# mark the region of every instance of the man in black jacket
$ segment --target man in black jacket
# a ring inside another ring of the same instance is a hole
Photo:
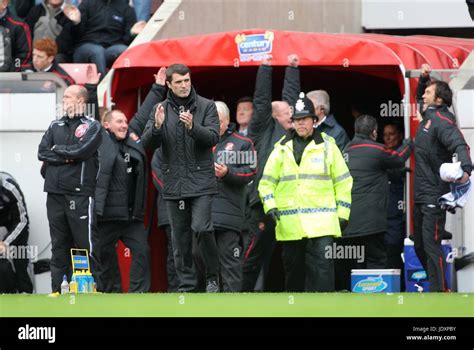
[[[472,169],[472,161],[470,155],[470,150],[461,132],[457,126],[455,117],[448,109],[452,103],[452,92],[447,83],[440,81],[429,83],[429,67],[425,66],[418,84],[428,85],[425,89],[422,97],[423,101],[422,120],[419,125],[416,135],[415,151],[414,200],[415,204],[413,213],[414,235],[415,250],[428,276],[431,292],[443,292],[448,290],[445,277],[446,266],[441,247],[441,241],[445,233],[446,212],[439,207],[438,198],[451,191],[448,183],[441,180],[439,170],[442,163],[451,163],[453,154],[457,154],[464,175],[457,181],[463,183],[468,182]],[[419,86],[418,91],[423,90],[423,86]]]
[[[258,70],[254,95],[254,113],[248,128],[248,137],[254,142],[258,159],[258,167],[256,176],[249,190],[249,204],[251,208],[251,218],[249,224],[249,230],[251,234],[251,241],[248,249],[245,253],[243,267],[242,291],[247,292],[253,291],[263,265],[264,267],[263,278],[265,280],[275,241],[275,224],[270,216],[265,215],[257,190],[267,160],[273,149],[275,143],[285,135],[286,131],[292,128],[290,105],[292,106],[296,103],[300,90],[300,78],[298,66],[299,62],[298,56],[293,54],[288,57],[289,65],[286,69],[282,95],[283,101],[272,101],[272,75],[271,58],[265,58]]]
[[[218,292],[218,274],[219,262],[211,216],[212,198],[217,192],[217,184],[214,171],[212,148],[219,141],[219,121],[215,105],[213,102],[198,95],[192,86],[189,68],[181,64],[173,64],[166,70],[166,79],[169,90],[167,99],[156,107],[142,137],[144,147],[154,149],[162,146],[163,154],[162,168],[164,188],[163,196],[166,201],[171,224],[175,263],[180,283],[179,291],[192,291],[196,290],[197,278],[192,253],[192,238],[189,234],[189,226],[197,237],[197,242],[205,263],[207,284],[206,292]]]
[[[376,142],[377,136],[377,122],[375,118],[369,115],[363,115],[355,120],[355,135],[352,141],[348,143],[344,151],[344,156],[353,179],[351,212],[348,224],[343,233],[344,238],[358,238],[353,240],[353,244],[363,246],[365,254],[363,262],[359,257],[360,268],[375,269],[384,269],[386,265],[386,253],[384,241],[384,235],[387,229],[387,208],[389,187],[387,169],[402,168],[410,155],[411,141],[407,140],[394,151],[388,149],[382,144]]]
[[[161,169],[162,159],[162,148],[155,149],[151,163],[153,183],[158,193],[157,196],[157,213],[158,217],[157,219],[158,227],[164,231],[167,239],[167,267],[166,265],[168,287],[167,292],[178,292],[179,285],[179,281],[176,270],[173,253],[172,237],[171,232],[171,227],[168,212],[166,206],[166,202],[164,199],[162,194],[163,190],[163,178]],[[188,234],[193,235],[190,231]]]
[[[101,127],[99,123],[84,114],[87,108],[88,96],[86,88],[76,85],[72,85],[65,90],[63,98],[63,109],[66,115],[59,120],[53,121],[41,140],[38,151],[38,159],[46,163],[46,167],[44,172],[45,178],[44,191],[48,193],[47,200],[47,210],[52,246],[51,270],[52,280],[52,292],[59,292],[63,276],[70,274],[70,248],[75,247],[88,250],[91,257],[91,264],[93,275],[98,262],[94,248],[95,238],[94,196],[98,169],[98,149],[101,143]]]
[[[235,132],[236,126],[230,122],[230,112],[225,102],[217,101],[216,105],[220,122],[220,141],[214,149],[215,169],[219,192],[213,200],[212,213],[213,224],[216,229],[216,237],[219,254],[220,268],[224,292],[237,292],[241,290],[242,277],[241,254],[241,232],[243,227],[246,199],[246,186],[256,175],[257,156],[251,140]]]
[[[150,287],[149,249],[148,244],[148,233],[143,223],[147,189],[147,178],[146,155],[138,137],[129,135],[127,117],[118,109],[105,114],[103,124],[104,128],[102,142],[99,151],[100,169],[95,194],[97,219],[100,238],[101,281],[104,292],[120,292],[120,290],[114,290],[114,278],[117,274],[116,248],[119,238],[130,249],[132,256],[132,262],[130,270],[130,283],[129,292],[148,292]]]
[[[9,174],[4,172],[0,172],[0,293],[32,293],[33,287],[28,271],[29,260],[33,257],[19,254],[13,257],[9,256],[9,251],[14,249],[18,252],[24,251],[28,252],[27,246],[29,233],[28,230],[29,221],[24,196],[16,180]]]
[[[116,58],[124,51],[134,38],[143,28],[146,23],[142,21],[137,23],[134,9],[128,5],[128,1],[118,0],[88,0],[80,2],[79,9],[81,14],[80,24],[74,26],[72,31],[76,47],[73,54],[74,62],[81,63],[95,63],[103,78],[106,73],[106,68],[112,65]]]

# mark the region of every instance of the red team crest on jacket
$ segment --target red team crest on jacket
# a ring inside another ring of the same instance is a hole
[[[75,136],[78,138],[80,138],[84,136],[84,135],[87,131],[89,127],[89,125],[87,124],[82,124],[78,126],[75,131]]]
[[[234,149],[234,143],[230,142],[226,144],[224,148],[227,151],[233,151]]]

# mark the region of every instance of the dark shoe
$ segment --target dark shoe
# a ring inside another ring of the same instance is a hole
[[[206,288],[206,293],[218,293],[219,291],[219,287],[217,281],[212,280],[208,282]]]

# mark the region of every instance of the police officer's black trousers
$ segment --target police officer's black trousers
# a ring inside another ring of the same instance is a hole
[[[148,240],[148,231],[146,230],[142,221],[98,221],[98,230],[100,237],[99,249],[101,265],[100,275],[102,286],[104,292],[120,292],[121,288],[115,283],[115,278],[118,268],[116,251],[119,238],[129,250],[125,250],[125,254],[131,254],[130,278],[129,293],[141,293],[150,291],[150,260]]]
[[[96,271],[100,265],[96,249],[98,242],[94,211],[94,201],[92,197],[72,195],[67,195],[53,194],[49,193],[47,197],[47,213],[50,231],[52,248],[51,266],[52,292],[60,292],[60,287],[64,275],[67,275],[69,281],[71,274],[71,258],[70,249],[74,248],[87,249],[89,253],[89,258],[91,270],[98,285],[100,284]]]
[[[331,256],[326,256],[326,247],[332,247],[333,241],[333,236],[324,236],[321,237],[291,241],[282,241],[282,256],[285,273],[285,290],[289,292],[331,292],[335,290],[335,285],[334,262]]]
[[[215,239],[211,216],[212,196],[208,195],[204,195],[198,197],[188,198],[180,200],[166,200],[167,209],[172,229],[172,240],[176,270],[180,284],[179,289],[180,292],[189,292],[197,290],[197,275],[192,252],[193,248],[193,235],[195,235],[197,244],[205,266],[206,282],[213,281],[218,282],[219,266],[219,261],[217,247]]]
[[[264,213],[262,204],[258,203],[251,207],[251,217],[249,225],[249,229],[251,234],[251,240],[248,249],[244,252],[242,272],[242,292],[253,292],[262,267],[264,269],[263,273],[264,281],[266,280],[271,258],[275,244],[275,224],[272,218]]]
[[[440,292],[447,291],[448,288],[445,277],[446,269],[446,263],[442,252],[441,243],[444,233],[444,229],[446,217],[446,212],[439,207],[434,205],[420,204],[415,204],[413,213],[414,233],[414,245],[416,253],[428,276],[431,292]]]
[[[220,272],[222,279],[223,292],[240,292],[242,281],[242,266],[241,253],[242,249],[240,241],[241,241],[240,233],[234,230],[222,229],[216,229],[215,233],[218,247],[220,266]]]

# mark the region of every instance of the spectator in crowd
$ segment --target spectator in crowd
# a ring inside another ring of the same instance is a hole
[[[158,227],[162,229],[165,232],[167,240],[167,261],[166,266],[168,287],[167,292],[178,292],[180,283],[177,275],[173,253],[173,248],[171,230],[171,226],[165,201],[163,197],[163,178],[161,169],[162,159],[162,148],[155,149],[151,163],[153,183],[158,193],[157,202]],[[187,233],[191,236],[192,232]]]
[[[387,221],[387,230],[384,239],[387,256],[387,263],[386,268],[391,269],[403,269],[403,263],[401,259],[401,254],[403,250],[403,243],[405,236],[405,223],[404,186],[404,179],[407,168],[402,168],[398,169],[392,169],[388,170],[389,187]],[[383,138],[385,147],[389,150],[394,151],[401,146],[403,139],[403,134],[400,125],[396,123],[389,123],[384,126]]]
[[[102,138],[100,123],[87,115],[88,92],[86,88],[78,85],[71,85],[65,91],[63,97],[63,109],[65,114],[61,119],[53,121],[44,135],[39,146],[38,159],[46,164],[44,171],[45,180],[44,191],[48,193],[46,206],[50,230],[52,248],[51,267],[52,289],[53,293],[59,293],[64,274],[70,276],[70,248],[74,247],[88,250],[91,258],[91,269],[100,289],[99,281],[96,270],[100,265],[96,253],[97,234],[95,229],[94,196],[99,166],[98,161],[98,150],[101,144]]]
[[[338,124],[334,116],[330,112],[330,98],[328,93],[324,90],[314,90],[307,93],[307,97],[313,102],[316,114],[319,120],[317,127],[319,131],[324,133],[334,138],[341,152],[342,152],[346,144],[350,141],[345,130]]]
[[[33,47],[33,55],[32,68],[27,69],[26,71],[41,72],[50,72],[55,74],[61,78],[69,86],[75,84],[74,79],[65,71],[58,65],[55,59],[57,51],[57,46],[55,41],[49,38],[44,38],[38,40],[34,42]]]
[[[225,102],[217,101],[216,105],[220,122],[220,141],[214,149],[215,171],[219,192],[213,200],[212,211],[212,220],[214,224],[219,257],[223,288],[223,292],[239,292],[242,284],[242,273],[241,254],[242,250],[240,233],[242,232],[245,211],[246,189],[247,184],[255,178],[257,157],[252,140],[235,133],[236,124],[230,123],[230,112]]]
[[[334,263],[332,257],[327,256],[327,247],[333,247],[333,237],[341,236],[341,228],[347,224],[350,212],[352,179],[343,157],[334,140],[314,127],[318,120],[312,102],[302,93],[294,106],[292,118],[295,127],[282,141],[278,142],[268,159],[258,189],[266,213],[270,215],[276,224],[276,239],[282,243],[283,250],[282,254],[285,273],[285,290],[292,292],[332,292],[335,288]]]
[[[263,266],[263,280],[265,280],[275,241],[275,224],[270,216],[265,215],[258,193],[258,185],[262,177],[264,166],[276,142],[282,138],[288,130],[292,128],[290,104],[293,105],[299,94],[300,78],[298,66],[299,60],[298,55],[290,55],[288,59],[289,65],[286,69],[282,96],[284,101],[272,101],[272,76],[271,57],[264,58],[257,74],[254,96],[254,113],[248,128],[248,136],[254,143],[257,151],[258,167],[256,176],[249,191],[249,204],[251,208],[249,227],[251,238],[249,248],[245,253],[243,266],[242,291],[250,292],[255,290],[256,283]]]
[[[243,97],[238,100],[237,103],[236,119],[239,126],[238,132],[244,136],[247,136],[248,132],[248,126],[252,117],[253,111],[253,103],[252,98],[247,96],[248,97]]]
[[[55,58],[58,63],[72,62],[73,46],[72,28],[80,23],[81,19],[80,13],[78,9],[71,5],[65,5],[63,0],[44,0],[44,2],[33,7],[29,12],[25,20],[29,27],[34,41],[45,38],[52,38],[56,43],[58,48],[57,53]]]
[[[104,292],[119,292],[120,290],[114,290],[114,277],[117,273],[116,248],[119,239],[130,249],[132,257],[129,292],[148,292],[150,288],[150,278],[148,232],[143,223],[147,189],[147,176],[146,155],[139,138],[129,134],[127,118],[124,113],[118,110],[114,110],[104,115],[102,143],[99,149],[99,159],[100,167],[95,194],[95,210],[97,214],[97,226],[100,237],[99,249],[101,265],[101,281]]]
[[[375,269],[385,269],[387,260],[384,238],[387,229],[387,215],[382,214],[387,212],[388,190],[388,169],[403,168],[405,161],[409,158],[412,145],[408,138],[396,151],[389,150],[382,144],[376,143],[378,126],[376,119],[369,115],[363,115],[355,120],[355,135],[352,141],[348,143],[344,151],[344,156],[354,181],[352,192],[352,207],[348,224],[343,233],[346,238],[355,238],[351,243],[364,247],[365,257],[360,268]]]
[[[105,76],[107,67],[110,67],[117,57],[124,51],[134,38],[145,26],[146,22],[136,22],[136,18],[134,10],[130,7],[126,1],[115,0],[111,1],[105,0],[83,0],[79,6],[81,17],[80,24],[73,27],[73,34],[75,39],[76,47],[73,54],[74,62],[79,63],[95,63],[103,78]]]
[[[445,275],[446,266],[441,247],[441,241],[445,235],[445,228],[446,212],[440,208],[438,201],[440,197],[450,191],[449,183],[441,180],[439,169],[442,163],[451,163],[453,154],[457,154],[464,175],[455,182],[464,183],[468,182],[472,169],[472,161],[470,155],[470,149],[456,123],[456,118],[448,109],[452,103],[452,91],[447,83],[440,81],[430,82],[430,67],[426,64],[422,69],[422,74],[419,80],[418,92],[424,90],[423,96],[422,119],[417,129],[415,147],[414,202],[413,218],[414,230],[414,244],[416,253],[428,276],[431,292],[443,292],[448,291]]]
[[[12,0],[9,6],[10,10],[13,15],[23,19],[27,16],[28,12],[35,6],[35,0]]]
[[[29,259],[33,257],[26,255],[28,251],[27,247],[29,231],[28,230],[29,221],[24,196],[16,180],[9,174],[5,172],[0,172],[0,293],[32,293],[33,287],[28,270]],[[16,253],[10,254],[11,249],[15,249]]]
[[[25,68],[28,64],[31,58],[31,53],[32,49],[31,44],[32,39],[28,25],[18,18],[12,15],[9,8],[8,9],[9,0],[0,0],[0,42],[2,45],[2,49],[0,52],[0,72],[18,72]]]
[[[192,235],[189,235],[189,226],[196,238],[205,264],[206,272],[206,292],[219,292],[218,270],[219,266],[218,255],[211,216],[212,198],[217,192],[217,184],[214,169],[212,149],[219,141],[219,120],[214,102],[197,95],[191,84],[190,68],[181,64],[173,64],[166,71],[166,81],[169,89],[167,99],[158,105],[152,113],[153,118],[148,123],[142,138],[144,146],[149,149],[162,147],[163,157],[162,167],[164,188],[163,195],[166,202],[172,229],[172,238],[176,268],[180,283],[179,292],[196,290],[197,276],[192,255]]]
[[[142,21],[146,22],[150,19],[152,3],[152,0],[133,0],[133,5],[136,15],[137,21]]]

